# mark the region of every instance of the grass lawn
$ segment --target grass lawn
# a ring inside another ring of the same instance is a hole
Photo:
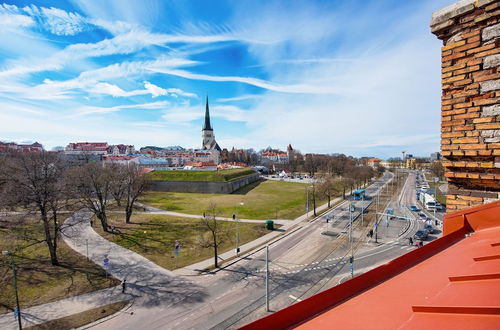
[[[198,243],[200,236],[209,234],[207,227],[198,219],[179,218],[163,215],[151,215],[147,214],[133,215],[130,224],[126,224],[123,215],[112,214],[109,219],[109,224],[116,227],[115,234],[103,232],[101,226],[95,226],[96,231],[108,240],[140,254],[159,265],[167,269],[175,269],[213,257],[213,248],[204,248]],[[226,233],[226,240],[219,249],[219,254],[236,248],[236,234],[239,230],[240,238],[240,245],[253,240],[268,233],[263,224],[239,223],[228,221],[220,221],[219,223]],[[174,254],[175,240],[179,240],[182,246],[177,258]]]
[[[192,171],[186,170],[164,171],[155,171],[148,174],[152,180],[171,181],[220,181],[225,182],[234,180],[243,177],[254,174],[256,173],[252,169],[244,168],[240,169],[232,169],[216,171]]]
[[[252,183],[238,190],[231,194],[212,194],[190,193],[161,192],[153,191],[146,192],[140,201],[144,203],[161,209],[183,213],[198,215],[202,215],[208,208],[209,204],[212,202],[216,204],[221,216],[230,217],[235,213],[239,218],[250,219],[293,219],[305,213],[306,197],[306,188],[308,184],[281,181],[266,180]],[[317,197],[317,206],[325,202],[324,198],[318,201]],[[310,210],[312,210],[312,202],[310,202]]]
[[[72,329],[77,328],[96,321],[103,318],[113,314],[119,311],[125,307],[129,302],[123,301],[88,310],[84,312],[79,313],[62,318],[54,320],[41,324],[33,326],[26,328],[28,330],[41,330],[64,329]]]
[[[60,239],[59,243],[58,254],[61,266],[51,266],[49,253],[45,243],[41,223],[32,219],[9,216],[0,218],[0,250],[9,250],[15,253],[14,259],[17,266],[17,282],[21,309],[105,288],[119,284],[117,280],[105,278],[103,270],[92,262],[88,262],[85,257],[78,254],[72,250]],[[9,261],[10,257],[0,255],[0,313],[11,312],[15,304],[15,299],[12,282],[12,272]]]

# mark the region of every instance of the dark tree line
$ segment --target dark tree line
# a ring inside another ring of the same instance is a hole
[[[137,165],[118,165],[104,166],[103,163],[93,162],[82,165],[76,165],[67,161],[57,153],[43,151],[39,152],[19,153],[15,152],[0,155],[0,209],[11,210],[20,210],[34,215],[42,222],[45,240],[50,256],[52,264],[59,265],[57,251],[59,238],[61,231],[63,215],[62,211],[75,211],[81,209],[90,210],[100,221],[104,231],[108,231],[107,214],[107,209],[113,198],[124,207],[126,223],[130,221],[135,201],[144,190],[147,184],[147,179],[140,171]]]

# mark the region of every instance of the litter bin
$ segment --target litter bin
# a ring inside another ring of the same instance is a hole
[[[274,230],[274,221],[270,220],[266,220],[265,223],[265,228],[268,230]]]

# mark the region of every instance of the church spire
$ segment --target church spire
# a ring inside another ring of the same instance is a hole
[[[211,126],[210,120],[209,109],[208,99],[208,95],[207,94],[206,101],[206,106],[205,119],[204,124],[202,130],[213,130]]]

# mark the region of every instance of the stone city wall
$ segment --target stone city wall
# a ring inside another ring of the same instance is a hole
[[[259,174],[257,173],[252,175],[231,181],[227,182],[215,182],[193,181],[152,181],[150,184],[149,189],[155,191],[175,192],[198,193],[214,193],[229,194],[249,184],[259,180]]]

